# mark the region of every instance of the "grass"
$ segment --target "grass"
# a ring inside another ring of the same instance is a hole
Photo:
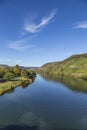
[[[6,81],[8,82],[0,83],[0,95],[1,95],[10,90],[20,85],[20,82],[18,81]]]
[[[69,75],[77,77],[87,77],[87,54],[84,54],[80,55],[74,55],[68,58],[63,61],[59,62],[48,63],[42,66],[39,71],[44,71],[44,72],[53,74],[58,75],[64,74],[65,75]]]
[[[7,92],[12,89],[16,88],[18,86],[26,84],[31,84],[33,81],[33,79],[22,77],[18,77],[16,81],[15,80],[13,81],[8,81],[1,83],[0,84],[0,95],[1,95]]]

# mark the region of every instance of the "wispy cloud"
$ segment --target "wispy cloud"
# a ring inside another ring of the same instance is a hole
[[[24,36],[24,38],[20,39],[14,41],[10,40],[7,41],[7,46],[9,49],[13,49],[18,51],[22,51],[28,49],[34,48],[34,45],[30,44],[29,45],[30,40],[31,40],[39,35],[36,33],[38,32],[44,28],[45,26],[54,21],[54,18],[57,12],[57,9],[55,9],[51,11],[48,16],[44,17],[39,21],[42,21],[38,24],[30,22],[32,23],[29,23],[29,22],[25,24],[24,25],[24,30],[23,28],[24,32],[22,33],[26,34],[27,33],[31,33],[30,36]]]
[[[38,24],[34,23],[28,23],[24,25],[24,30],[25,32],[34,33],[38,32],[44,27],[53,21],[54,16],[56,15],[57,9],[53,9],[55,10],[52,10],[48,16],[44,17],[39,21],[42,21]]]
[[[32,45],[26,45],[27,39],[22,39],[20,40],[12,41],[8,41],[8,48],[20,51],[24,50],[35,47]]]
[[[74,25],[74,29],[87,29],[87,21],[82,21],[84,22],[79,22]]]

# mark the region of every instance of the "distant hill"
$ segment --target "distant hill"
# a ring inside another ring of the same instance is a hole
[[[28,67],[20,66],[21,69],[25,69],[36,70],[40,68],[38,67]]]
[[[56,62],[48,63],[42,66],[41,67],[39,70],[39,71],[43,71],[47,73],[58,75],[69,75],[76,76],[80,77],[87,76],[87,54],[82,54],[78,55],[73,55],[70,57],[60,62]]]
[[[0,68],[9,67],[9,66],[4,64],[0,64]]]
[[[21,69],[28,69],[32,70],[36,70],[40,67],[31,67],[19,66]],[[11,66],[4,64],[0,64],[0,68],[10,67],[14,67],[15,66]]]

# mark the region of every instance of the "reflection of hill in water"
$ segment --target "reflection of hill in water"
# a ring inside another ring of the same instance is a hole
[[[48,80],[54,81],[57,82],[61,82],[62,83],[72,90],[79,92],[82,92],[87,93],[87,81],[79,78],[70,77],[62,76],[57,76],[51,75],[44,73],[42,74],[41,75],[41,76]]]

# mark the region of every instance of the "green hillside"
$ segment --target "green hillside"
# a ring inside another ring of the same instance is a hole
[[[73,55],[70,57],[60,62],[58,62],[48,63],[42,66],[39,70],[39,71],[43,71],[47,73],[58,75],[69,75],[78,77],[82,77],[86,78],[87,74],[87,54],[82,54],[78,55]]]

